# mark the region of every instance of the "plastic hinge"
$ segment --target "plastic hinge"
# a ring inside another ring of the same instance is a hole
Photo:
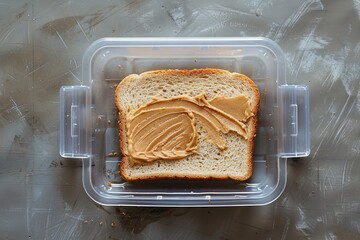
[[[90,155],[90,137],[89,130],[90,100],[89,87],[85,86],[63,86],[60,90],[60,156],[67,158],[88,158]]]
[[[282,158],[307,157],[310,153],[310,127],[309,120],[310,116],[309,111],[309,91],[307,86],[299,85],[282,85],[280,88],[280,99],[279,103],[280,107],[281,141],[280,144],[281,150],[280,154]]]

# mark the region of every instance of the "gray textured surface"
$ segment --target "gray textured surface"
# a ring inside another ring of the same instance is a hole
[[[214,1],[42,1],[3,1],[0,6],[0,239],[207,239],[211,238],[222,239],[300,239],[304,238],[327,239],[360,239],[360,42],[360,0],[332,1],[223,1],[219,4]],[[81,63],[82,53],[92,41],[105,36],[127,37],[142,36],[264,36],[275,40],[284,50],[287,60],[287,79],[289,83],[309,85],[311,93],[311,155],[307,158],[288,161],[288,184],[284,193],[276,202],[264,207],[211,208],[197,209],[119,208],[101,207],[92,202],[83,190],[81,180],[81,161],[61,159],[58,153],[59,135],[59,87],[63,85],[79,84],[81,77]]]

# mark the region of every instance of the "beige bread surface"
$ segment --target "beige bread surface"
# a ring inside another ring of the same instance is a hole
[[[115,94],[115,102],[119,112],[119,125],[120,147],[122,154],[122,160],[120,164],[120,172],[123,178],[129,181],[155,179],[222,179],[245,180],[251,176],[252,172],[253,139],[255,135],[257,123],[257,113],[259,106],[260,97],[258,88],[252,80],[243,74],[237,73],[231,73],[225,70],[208,68],[210,69],[178,70],[162,70],[146,72],[139,75],[135,74],[130,75],[123,79],[117,87]],[[201,124],[196,124],[196,129],[199,137],[197,153],[178,160],[159,160],[149,163],[131,165],[127,153],[126,120],[126,116],[148,102],[155,97],[169,98],[181,95],[186,95],[194,97],[202,93],[206,93],[207,99],[212,99],[216,96],[233,97],[243,94],[251,101],[251,108],[254,116],[247,120],[246,125],[248,132],[248,141],[232,132],[222,135],[227,144],[226,150],[219,150],[215,144],[211,143],[208,139],[206,131],[202,129]]]

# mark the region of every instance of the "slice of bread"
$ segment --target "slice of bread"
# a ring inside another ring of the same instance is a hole
[[[257,123],[257,112],[259,107],[260,95],[256,84],[248,77],[239,73],[231,73],[225,70],[207,68],[209,69],[177,70],[162,70],[146,72],[139,75],[132,74],[124,78],[117,87],[115,94],[115,102],[119,112],[119,125],[120,147],[122,154],[122,160],[120,164],[120,172],[123,178],[128,181],[158,179],[221,179],[246,180],[252,175],[252,164],[253,146]],[[196,124],[196,130],[198,134],[198,146],[197,153],[178,160],[157,160],[150,163],[130,164],[127,149],[128,145],[126,131],[126,119],[129,114],[147,103],[155,97],[170,98],[182,95],[194,97],[205,92],[208,100],[212,99],[217,96],[232,97],[243,95],[249,99],[253,115],[245,123],[248,135],[247,141],[234,132],[225,134],[221,133],[221,137],[226,141],[227,146],[226,150],[221,150],[214,144],[209,141],[207,134],[200,124]]]

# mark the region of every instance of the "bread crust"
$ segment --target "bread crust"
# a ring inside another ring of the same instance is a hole
[[[149,71],[139,74],[131,74],[124,78],[118,85],[115,91],[115,102],[116,106],[119,111],[119,118],[118,125],[119,129],[120,149],[123,156],[119,165],[120,171],[119,171],[123,178],[128,181],[142,181],[157,180],[172,179],[195,180],[228,180],[245,181],[251,177],[253,169],[252,159],[254,148],[254,139],[258,123],[257,120],[258,111],[260,103],[260,93],[255,83],[250,78],[243,74],[239,73],[232,73],[226,70],[211,68],[207,68],[203,69],[181,70],[174,69]],[[215,176],[203,176],[200,174],[185,174],[177,173],[177,175],[156,173],[157,174],[150,174],[146,176],[137,177],[127,175],[126,165],[129,160],[126,156],[125,142],[126,138],[126,123],[125,125],[126,118],[125,113],[120,104],[119,94],[129,81],[131,81],[135,78],[140,78],[145,75],[156,75],[158,74],[165,75],[188,76],[204,76],[212,74],[231,74],[232,77],[241,81],[246,81],[251,87],[253,91],[254,89],[256,104],[253,105],[252,113],[253,112],[255,116],[249,119],[253,127],[248,139],[249,143],[248,163],[247,161],[248,170],[246,175],[241,177],[231,177],[227,174],[219,174]]]

